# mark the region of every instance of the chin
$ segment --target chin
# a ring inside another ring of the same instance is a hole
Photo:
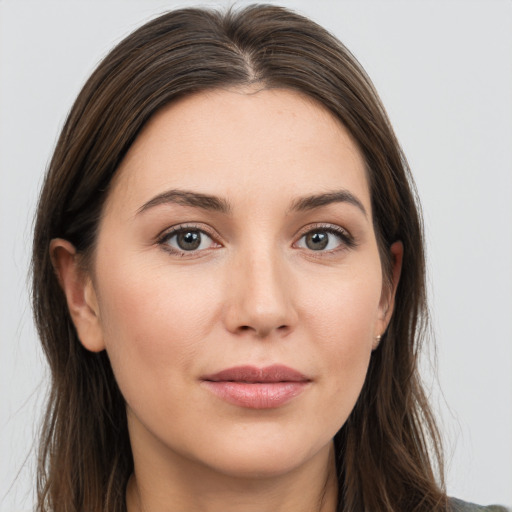
[[[215,452],[209,454],[202,452],[202,462],[218,473],[233,477],[251,479],[259,479],[274,478],[292,473],[310,460],[316,457],[324,458],[332,447],[332,440],[326,440],[325,444],[312,444],[311,440],[285,435],[274,438],[259,439],[255,437],[248,436],[243,443],[217,443]]]

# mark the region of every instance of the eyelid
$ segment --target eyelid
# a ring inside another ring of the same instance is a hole
[[[188,230],[198,231],[208,236],[218,246],[213,248],[222,247],[223,243],[219,241],[221,238],[219,234],[209,226],[201,223],[187,223],[178,224],[167,228],[159,233],[155,238],[155,242],[168,252],[175,255],[179,255],[183,257],[196,257],[205,252],[209,251],[211,248],[194,251],[182,251],[171,246],[166,243],[169,239],[181,232]],[[296,237],[296,241],[291,245],[296,246],[301,239],[309,233],[316,231],[325,231],[338,236],[341,242],[339,247],[325,251],[321,251],[307,250],[314,256],[331,255],[341,251],[356,247],[357,243],[352,234],[345,228],[336,224],[326,223],[314,223],[301,228]]]
[[[220,237],[213,229],[208,226],[201,223],[181,223],[174,226],[169,227],[159,233],[156,237],[155,242],[159,245],[166,251],[172,254],[184,257],[193,257],[210,250],[211,248],[194,251],[183,251],[173,247],[166,243],[170,239],[181,232],[189,230],[192,231],[198,231],[206,235],[219,247],[223,246],[219,241]]]
[[[336,224],[324,223],[314,223],[301,228],[297,236],[297,241],[293,243],[295,245],[306,235],[312,232],[319,231],[325,231],[338,236],[341,240],[340,247],[326,251],[317,251],[312,250],[308,251],[318,256],[322,254],[332,254],[344,250],[356,247],[357,243],[352,234],[345,228]]]

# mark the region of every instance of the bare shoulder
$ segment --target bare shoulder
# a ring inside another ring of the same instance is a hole
[[[500,505],[496,505],[482,506],[466,502],[453,498],[450,500],[452,507],[452,512],[512,512],[511,510],[505,507]]]

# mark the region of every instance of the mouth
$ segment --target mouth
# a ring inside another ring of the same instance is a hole
[[[251,366],[240,366],[226,369],[216,373],[202,377],[201,381],[205,387],[219,398],[231,404],[241,407],[253,409],[273,409],[283,406],[302,393],[312,381],[298,371],[283,365],[273,365],[262,368]]]

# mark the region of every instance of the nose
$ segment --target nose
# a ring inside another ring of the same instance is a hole
[[[233,263],[229,271],[228,288],[228,300],[225,311],[225,322],[227,330],[236,334],[248,333],[259,338],[265,338],[273,336],[284,336],[288,334],[295,328],[298,318],[297,312],[293,302],[293,289],[290,273],[285,262],[270,250],[241,255]]]

